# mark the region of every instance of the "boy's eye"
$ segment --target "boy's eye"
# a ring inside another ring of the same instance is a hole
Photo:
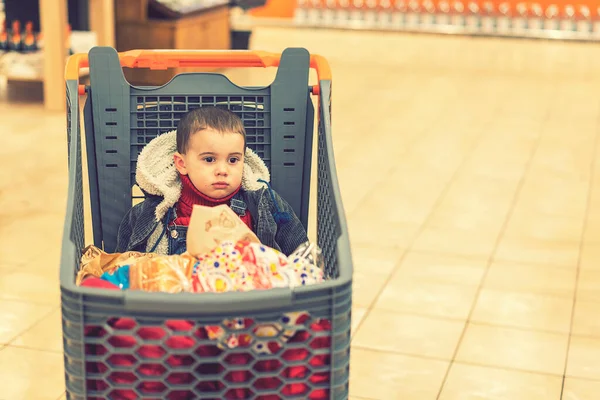
[[[215,161],[215,158],[213,157],[205,157],[204,160],[205,161],[209,163],[211,163]]]
[[[233,157],[229,159],[229,162],[232,164],[234,164],[238,162],[239,160],[239,158],[235,157]]]

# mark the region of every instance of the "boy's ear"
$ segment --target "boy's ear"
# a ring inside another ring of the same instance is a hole
[[[179,173],[183,175],[187,175],[187,169],[185,165],[185,161],[180,153],[176,152],[174,155],[174,162],[175,166]]]

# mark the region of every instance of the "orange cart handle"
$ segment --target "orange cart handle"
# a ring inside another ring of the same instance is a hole
[[[163,70],[168,68],[189,67],[275,67],[279,66],[281,54],[259,51],[233,50],[131,50],[118,53],[121,66],[132,68],[147,68],[157,70]],[[78,53],[69,57],[65,72],[65,79],[78,81],[80,68],[89,67],[88,55],[84,53]],[[310,67],[316,70],[319,81],[324,80],[331,80],[331,70],[327,61],[324,57],[317,55],[310,55]]]

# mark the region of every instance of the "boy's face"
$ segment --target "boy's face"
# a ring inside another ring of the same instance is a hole
[[[186,154],[176,153],[174,157],[176,169],[183,175],[188,175],[191,181],[198,190],[205,195],[217,199],[225,197],[236,191],[241,184],[244,161],[244,139],[241,134],[232,132],[221,133],[212,129],[205,129],[191,135],[189,141]]]

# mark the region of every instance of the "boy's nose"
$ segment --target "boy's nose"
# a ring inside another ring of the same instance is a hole
[[[216,174],[219,176],[227,176],[227,168],[226,166],[219,165],[216,169]]]

